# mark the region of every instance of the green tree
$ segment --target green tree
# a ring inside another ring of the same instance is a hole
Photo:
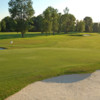
[[[1,21],[0,23],[0,32],[1,30]]]
[[[74,31],[75,23],[75,19],[74,15],[70,14],[65,14],[63,15],[62,16],[62,31],[64,31],[66,33],[70,31]]]
[[[29,23],[29,30],[30,32],[34,32],[35,31],[35,27],[34,23],[35,17],[33,17],[29,20],[28,25]]]
[[[69,12],[69,10],[67,6],[63,11],[64,11],[64,14],[68,14]]]
[[[62,16],[61,18],[62,14],[60,13],[58,13],[58,32],[59,34],[62,30]]]
[[[4,18],[3,21],[5,21],[6,26],[5,31],[8,32],[12,32],[16,31],[16,21],[11,18],[8,16]]]
[[[93,32],[98,32],[99,30],[99,23],[93,23]]]
[[[44,30],[45,32],[49,33],[53,32],[53,34],[58,31],[58,10],[53,8],[54,7],[48,7],[43,13],[44,22],[43,20]]]
[[[1,31],[4,32],[6,31],[6,24],[5,20],[2,20],[1,23]]]
[[[34,21],[35,31],[40,32],[44,33],[43,32],[43,21],[44,19],[42,15],[38,15],[37,17],[34,17]]]
[[[76,31],[79,32],[84,32],[85,30],[85,25],[84,21],[80,20],[82,21],[78,21],[77,19],[76,26]]]
[[[91,17],[86,17],[84,18],[85,26],[85,31],[88,32],[92,32],[92,30],[93,22]]]
[[[100,32],[100,23],[98,23],[98,32]]]
[[[76,20],[74,16],[75,15],[69,14],[69,9],[67,7],[64,9],[64,13],[61,17],[62,25],[62,31],[64,31],[66,33],[70,31],[74,31],[75,24],[75,20]]]
[[[52,7],[48,7],[43,13],[44,21],[43,26],[44,24],[44,31],[47,33],[51,33],[52,31]]]
[[[59,31],[58,30],[58,10],[53,8],[52,9],[52,31],[54,36],[55,32]]]
[[[19,28],[18,30],[21,32],[22,36],[23,38],[25,33],[27,31],[28,31],[29,28],[28,23],[29,19],[33,16],[34,12],[32,5],[32,1],[30,0],[10,0],[8,4],[9,4],[9,11],[11,15],[11,17],[17,20],[17,24]]]

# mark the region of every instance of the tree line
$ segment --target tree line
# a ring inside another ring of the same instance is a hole
[[[91,17],[86,17],[82,20],[76,20],[75,16],[74,15],[69,13],[69,9],[66,7],[63,14],[58,12],[58,10],[52,7],[51,6],[45,9],[42,14],[33,17],[34,13],[34,9],[32,7],[32,1],[30,0],[12,0],[10,1],[9,2],[9,10],[11,17],[8,16],[1,20],[0,23],[0,31],[3,32],[21,32],[23,38],[24,33],[27,31],[33,32],[37,32],[53,34],[58,33],[58,34],[62,32],[66,33],[71,32],[100,32],[100,23],[93,23],[93,21]]]

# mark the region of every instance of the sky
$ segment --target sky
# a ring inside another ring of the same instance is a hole
[[[92,17],[93,21],[96,22],[100,22],[100,12],[99,14],[100,10],[100,0],[32,0],[33,2],[33,7],[35,11],[35,16],[40,15],[38,14],[42,14],[43,11],[49,6],[51,6],[59,10],[57,11],[63,13],[63,11],[67,6],[69,9],[69,13],[73,14],[76,18],[76,19],[81,20],[82,20],[87,16]],[[7,16],[10,16],[8,9],[9,8],[8,3],[10,0],[0,0],[0,20]]]

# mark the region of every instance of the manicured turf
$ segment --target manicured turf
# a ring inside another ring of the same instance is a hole
[[[21,89],[27,85],[33,82],[47,78],[63,74],[82,73],[89,73],[94,71],[95,70],[100,69],[100,34],[96,33],[87,33],[91,35],[84,38],[83,34],[88,34],[86,33],[79,33],[61,34],[52,36],[48,35],[42,35],[39,33],[29,33],[25,35],[25,38],[20,38],[21,35],[16,33],[0,33],[0,47],[4,47],[9,49],[4,50],[0,50],[0,100],[2,100],[12,94],[13,94]],[[14,42],[14,44],[10,44],[10,40]]]

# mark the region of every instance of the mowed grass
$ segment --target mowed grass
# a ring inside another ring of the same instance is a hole
[[[27,33],[24,38],[20,38],[21,36],[20,34],[14,33],[0,33],[0,47],[4,47],[8,49],[4,50],[0,50],[0,100],[3,100],[10,95],[11,95],[18,91],[27,85],[33,82],[41,80],[47,78],[64,74],[81,73],[89,73],[94,71],[100,69],[100,34],[96,33],[72,33],[68,34],[50,35],[44,35],[46,34],[41,35],[40,33]],[[84,37],[83,34],[90,34],[90,36]],[[14,43],[10,45],[10,41],[14,41]]]

